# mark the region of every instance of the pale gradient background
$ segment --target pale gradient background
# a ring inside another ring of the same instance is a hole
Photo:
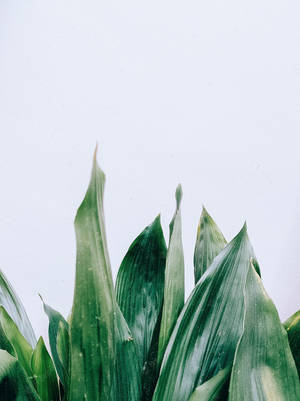
[[[71,307],[75,267],[75,240],[73,220],[88,184],[95,142],[99,143],[99,161],[107,176],[105,206],[108,240],[114,275],[130,243],[161,211],[165,237],[175,204],[174,191],[179,181],[183,187],[183,234],[185,253],[187,294],[193,286],[192,259],[198,220],[203,202],[228,239],[233,238],[247,218],[250,237],[261,266],[265,287],[275,302],[283,320],[300,307],[299,283],[300,211],[300,49],[299,1],[286,0],[222,1],[147,1],[1,0],[0,8],[0,265],[22,299],[37,333],[46,333],[47,325],[37,293],[41,293],[48,303],[67,315]]]

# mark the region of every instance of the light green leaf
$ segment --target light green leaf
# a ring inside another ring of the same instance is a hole
[[[113,285],[104,224],[103,197],[105,178],[104,173],[96,163],[96,151],[89,186],[84,199],[77,212],[75,223],[77,249],[75,289],[70,327],[70,344],[71,366],[69,401],[97,400],[106,401],[111,401],[115,371],[114,363],[116,356],[115,323],[115,314],[116,304]]]
[[[158,356],[158,364],[160,365],[169,339],[180,312],[184,304],[184,260],[182,239],[181,216],[180,206],[182,195],[182,190],[180,184],[176,190],[176,210],[170,225],[170,236],[169,245],[167,253],[165,276],[164,296],[162,316],[159,339]]]
[[[0,389],[1,401],[41,401],[34,388],[27,376],[24,370],[20,364],[17,359],[12,356],[5,350],[0,350]]]
[[[220,230],[212,218],[208,213],[204,206],[203,207],[202,212],[198,226],[196,243],[194,253],[194,271],[195,283],[197,283],[201,277],[205,272],[212,262],[214,258],[218,255],[225,246],[227,242],[224,237]]]
[[[20,332],[17,326],[1,305],[0,308],[0,324],[5,335],[7,339],[13,348],[14,350],[13,354],[18,360],[30,378],[32,377],[31,362],[31,357],[33,350],[31,346]]]
[[[159,378],[154,395],[153,401],[184,401],[188,400],[195,388],[216,375],[219,371],[232,363],[236,346],[242,333],[244,312],[244,288],[251,258],[254,254],[244,226],[240,232],[224,249],[214,260],[209,268],[199,281],[185,305],[179,317],[168,344],[163,360]]]
[[[237,347],[231,376],[229,394],[229,401],[300,401],[300,387],[298,375],[292,355],[289,346],[286,332],[282,326],[276,309],[273,303],[264,290],[260,277],[256,272],[253,265],[249,270],[245,290],[245,306],[244,331]]]
[[[298,372],[299,378],[300,376],[300,310],[299,310],[288,319],[284,324],[285,327],[288,335],[289,344],[295,361]]]
[[[228,367],[221,370],[213,377],[195,389],[190,398],[189,401],[214,401],[221,400],[222,395],[225,391],[227,386],[226,385],[229,378],[230,377],[231,367]]]
[[[69,382],[69,325],[61,314],[43,302],[44,310],[47,315],[49,319],[48,333],[51,352],[57,373],[64,388],[66,393]]]
[[[36,347],[32,355],[31,363],[34,376],[36,384],[37,391],[42,401],[58,401],[59,397],[58,382],[55,369],[51,358],[46,348],[42,337],[40,337]]]
[[[117,301],[124,316],[138,348],[139,362],[142,368],[146,362],[153,337],[154,330],[158,322],[158,318],[162,307],[164,286],[164,276],[166,257],[166,247],[160,222],[160,216],[158,216],[151,225],[145,228],[143,232],[139,235],[131,245],[121,264],[117,277],[116,286]]]
[[[20,300],[14,291],[12,287],[3,273],[0,269],[0,306],[3,306],[9,315],[17,325],[20,331],[33,348],[36,344],[36,338],[31,325],[24,308]]]

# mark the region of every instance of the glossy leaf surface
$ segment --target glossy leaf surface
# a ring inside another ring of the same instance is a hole
[[[13,348],[14,350],[13,354],[18,360],[26,372],[29,377],[32,377],[31,362],[31,357],[33,350],[30,344],[26,340],[20,332],[17,326],[7,313],[5,309],[1,305],[0,310],[0,324],[7,339]]]
[[[81,401],[86,399],[96,401],[111,401],[113,388],[115,369],[114,364],[116,353],[115,334],[115,298],[106,240],[106,236],[104,224],[103,197],[105,178],[104,174],[97,164],[95,156],[89,186],[84,199],[77,212],[75,220],[76,242],[77,246],[75,291],[70,326],[70,341],[71,371],[69,401]]]
[[[36,338],[30,322],[23,306],[19,298],[14,291],[11,285],[6,278],[3,272],[0,271],[0,306],[3,306],[9,315],[17,325],[20,331],[33,348],[36,344]]]
[[[160,331],[158,353],[158,363],[160,364],[172,331],[184,304],[184,260],[182,238],[182,230],[180,205],[182,196],[182,190],[180,184],[176,190],[176,210],[170,225],[170,239],[167,253],[165,275],[164,296],[163,307]]]
[[[188,400],[195,388],[216,375],[219,371],[232,363],[236,346],[242,333],[244,312],[244,288],[251,257],[253,257],[253,251],[244,226],[240,232],[214,260],[210,267],[198,282],[182,311],[169,341],[162,364],[160,375],[154,395],[153,401],[184,401]]]
[[[32,355],[31,363],[32,369],[34,375],[36,386],[37,391],[42,401],[58,401],[59,397],[58,382],[54,365],[50,356],[46,348],[42,337],[40,337],[36,347]]]
[[[236,352],[231,376],[229,394],[229,401],[296,401],[300,400],[300,387],[298,375],[288,342],[287,335],[281,323],[276,309],[273,303],[264,290],[261,280],[254,267],[250,267],[247,279],[245,291],[245,307],[244,330],[243,334],[238,344]]]
[[[288,335],[289,343],[297,368],[299,377],[300,377],[300,311],[298,311],[290,317],[284,324],[285,327]]]
[[[27,376],[24,370],[20,364],[17,359],[12,356],[5,350],[0,350],[0,389],[1,401],[41,401],[34,388]]]
[[[218,255],[225,246],[227,242],[224,237],[220,230],[212,218],[208,213],[206,209],[203,206],[202,212],[198,226],[196,242],[194,253],[194,271],[195,283],[197,283],[201,277],[205,272],[212,262],[214,258]]]
[[[223,401],[227,400],[227,396],[226,391],[227,390],[226,385],[230,376],[231,368],[232,367],[228,367],[221,370],[213,377],[195,389],[190,398],[189,401]]]
[[[69,325],[61,314],[52,308],[48,304],[43,303],[45,312],[49,319],[48,333],[51,352],[56,369],[58,375],[62,384],[66,388],[64,389],[68,388],[69,378]]]
[[[128,324],[130,330],[138,348],[139,363],[142,368],[146,361],[151,344],[153,335],[162,306],[164,287],[164,277],[166,257],[166,247],[160,222],[159,215],[133,242],[123,260],[118,273],[116,287],[117,300],[121,310]]]

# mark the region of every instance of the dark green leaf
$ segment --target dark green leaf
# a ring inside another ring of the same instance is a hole
[[[58,401],[59,397],[58,382],[55,369],[51,358],[46,348],[42,337],[40,337],[36,347],[32,355],[31,363],[34,376],[36,384],[37,391],[42,401]]]
[[[224,237],[220,230],[205,208],[203,206],[202,212],[198,226],[196,243],[195,247],[194,256],[194,269],[195,283],[197,283],[202,275],[203,275],[212,262],[214,258],[218,255],[225,246],[227,242]]]
[[[180,206],[182,195],[182,190],[180,184],[176,191],[176,210],[170,225],[170,236],[169,245],[167,253],[165,276],[164,296],[162,316],[159,339],[158,356],[158,364],[160,365],[169,339],[180,312],[184,304],[184,260],[182,239],[181,216]]]
[[[300,387],[298,375],[292,355],[289,346],[286,332],[282,326],[276,309],[273,303],[264,290],[260,277],[256,272],[254,266],[249,268],[245,291],[245,306],[244,331],[237,347],[231,376],[229,394],[229,401],[300,401]]]
[[[236,346],[242,333],[244,312],[244,287],[253,251],[244,226],[240,232],[214,260],[209,268],[199,281],[185,305],[179,317],[168,344],[162,364],[160,375],[154,395],[153,401],[184,401],[188,400],[195,388],[216,375],[219,371],[232,363]]]
[[[300,311],[298,311],[290,317],[284,324],[285,327],[288,335],[289,344],[295,361],[298,372],[299,378],[300,376]]]
[[[0,270],[0,305],[3,306],[9,315],[17,325],[20,331],[33,348],[36,344],[36,339],[31,325],[24,308],[20,300],[14,291],[12,287],[2,272]]]
[[[0,389],[1,401],[41,401],[36,392],[33,386],[27,376],[24,370],[20,364],[17,359],[12,356],[5,350],[0,350]]]
[[[48,333],[51,352],[56,369],[61,382],[65,389],[65,392],[68,387],[69,379],[69,325],[61,314],[43,302],[45,312],[49,319]]]
[[[31,362],[31,357],[33,350],[31,346],[20,332],[17,326],[7,313],[5,309],[1,305],[0,310],[0,324],[5,335],[7,339],[13,348],[14,350],[13,354],[18,360],[26,372],[29,377],[32,377]]]
[[[208,401],[227,400],[227,396],[223,397],[224,390],[224,386],[226,391],[226,385],[230,376],[231,368],[232,367],[228,367],[221,370],[213,377],[195,389],[190,398],[189,401]]]
[[[114,381],[116,352],[115,329],[115,314],[116,304],[107,247],[104,223],[103,200],[103,195],[105,178],[104,174],[97,164],[95,155],[90,183],[84,199],[77,212],[75,220],[76,241],[77,247],[75,288],[70,328],[70,344],[71,366],[69,401],[81,401],[85,400],[100,401],[111,401]]]
[[[116,285],[117,300],[121,310],[128,324],[130,330],[138,348],[139,361],[141,367],[145,365],[152,340],[154,330],[157,324],[158,318],[162,307],[164,286],[164,276],[166,257],[166,247],[160,222],[159,215],[136,239],[132,244],[123,260],[118,273]]]

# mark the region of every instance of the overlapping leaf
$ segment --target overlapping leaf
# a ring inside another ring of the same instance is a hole
[[[14,291],[12,287],[6,278],[3,272],[0,271],[0,306],[3,306],[9,315],[17,325],[20,331],[33,348],[36,344],[36,338],[30,322],[28,318],[24,308],[19,298]]]
[[[0,350],[0,389],[1,401],[41,401],[34,388],[32,384],[28,378],[24,370],[20,364],[17,359],[4,350]]]
[[[133,242],[123,260],[118,273],[116,287],[117,301],[131,331],[133,337],[137,344],[140,364],[141,368],[146,363],[154,332],[162,306],[164,287],[164,276],[166,257],[166,247],[160,222],[159,215]]]
[[[290,350],[286,333],[282,326],[276,309],[273,303],[264,290],[261,280],[252,265],[248,273],[245,290],[245,307],[244,330],[236,351],[230,382],[229,397],[229,401],[300,401],[300,387],[299,380],[295,364]]]
[[[34,375],[36,386],[37,391],[42,401],[59,401],[59,395],[58,382],[55,369],[51,358],[46,348],[42,337],[40,337],[36,347],[33,352],[31,362],[32,370]]]
[[[208,213],[206,209],[203,206],[202,212],[198,226],[196,243],[194,253],[194,271],[195,283],[197,283],[201,277],[205,272],[212,262],[214,258],[218,255],[225,246],[227,242],[224,237],[220,230],[212,218]]]
[[[227,383],[230,376],[231,368],[232,367],[228,367],[221,370],[213,377],[201,385],[197,387],[190,397],[189,401],[223,401],[227,400],[227,390],[228,385]]]
[[[62,315],[47,304],[43,303],[45,312],[49,319],[48,333],[51,352],[57,373],[63,386],[64,386],[65,392],[68,388],[69,380],[69,325]]]
[[[182,190],[180,184],[176,190],[176,210],[170,225],[170,236],[166,262],[165,277],[164,296],[162,316],[159,339],[158,358],[158,362],[160,365],[166,347],[172,331],[179,315],[184,304],[184,260],[182,239],[181,216],[180,206],[182,195]]]
[[[13,349],[12,355],[16,357],[30,378],[32,377],[31,362],[31,357],[33,350],[30,344],[26,340],[19,330],[17,326],[7,313],[5,309],[1,305],[0,310],[0,325],[6,338],[9,342]]]
[[[298,372],[299,378],[300,376],[300,311],[298,311],[290,317],[284,324],[285,327],[288,335],[289,344],[295,361]]]
[[[244,287],[249,267],[250,259],[254,254],[246,232],[246,225],[240,232],[214,260],[210,267],[199,281],[183,309],[169,341],[162,364],[159,378],[154,395],[153,401],[187,401],[195,388],[211,378],[224,368],[231,364],[237,343],[242,333],[244,312]]]

